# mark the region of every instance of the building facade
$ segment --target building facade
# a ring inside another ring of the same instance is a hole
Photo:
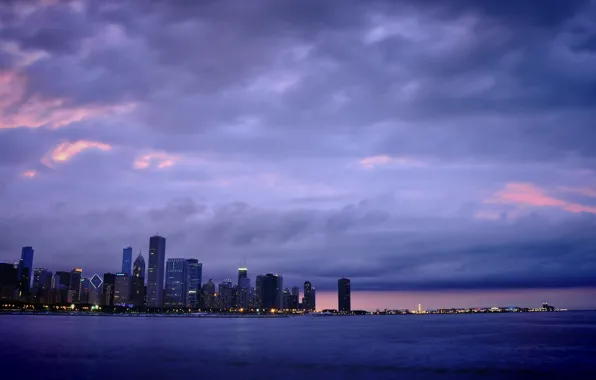
[[[341,313],[351,313],[351,286],[349,278],[342,278],[338,280],[338,311]]]
[[[133,268],[133,272],[131,280],[131,292],[130,303],[137,307],[144,306],[145,302],[145,262],[144,258],[140,252],[134,262]]]
[[[132,246],[131,248],[130,246],[123,249],[122,264],[121,274],[122,273],[126,273],[130,278],[132,275]]]
[[[188,294],[187,285],[187,276],[188,263],[186,259],[182,258],[172,258],[167,260],[166,267],[166,292],[165,296],[164,307],[172,308],[173,307],[186,307]]]
[[[305,281],[304,286],[303,307],[304,311],[315,311],[316,309],[315,294],[314,289],[312,285],[309,281]]]
[[[187,286],[186,303],[187,307],[195,309],[200,307],[199,303],[201,294],[202,270],[202,264],[196,259],[187,259]]]
[[[124,306],[130,304],[129,300],[131,292],[131,280],[130,276],[126,273],[118,273],[115,275],[114,294],[114,299],[113,304],[115,305]]]
[[[154,308],[163,308],[165,264],[166,238],[157,235],[150,237],[148,266],[147,283],[147,307]]]

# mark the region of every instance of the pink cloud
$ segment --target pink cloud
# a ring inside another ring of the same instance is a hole
[[[375,167],[391,165],[404,166],[425,166],[424,162],[412,158],[406,157],[398,157],[386,155],[378,155],[376,156],[366,157],[358,161],[359,165],[367,169],[374,169]]]
[[[0,129],[17,128],[21,127],[30,128],[37,128],[41,127],[58,128],[86,119],[110,114],[128,112],[136,106],[132,103],[122,104],[74,106],[69,105],[67,99],[60,98],[46,99],[35,96],[20,104],[26,91],[27,81],[26,76],[17,72],[0,72]]]
[[[573,193],[588,197],[592,197],[596,198],[596,189],[588,188],[579,188],[561,187],[560,190],[564,192]]]
[[[164,152],[153,152],[142,156],[136,159],[134,163],[134,169],[146,169],[152,166],[154,166],[161,169],[173,166],[178,160],[178,158],[172,155],[170,155]]]
[[[567,211],[577,213],[585,212],[592,213],[596,213],[596,207],[588,206],[563,200],[546,195],[544,191],[528,183],[508,183],[503,190],[495,194],[493,198],[485,201],[485,203],[498,203],[524,205],[538,207],[555,207]]]
[[[81,140],[74,142],[64,142],[58,145],[42,158],[41,162],[48,167],[53,167],[53,163],[61,163],[69,161],[73,157],[86,150],[94,148],[104,151],[109,151],[112,147],[108,144],[92,141]]]
[[[22,175],[25,178],[32,178],[36,176],[37,175],[37,171],[35,170],[27,170],[23,172]]]

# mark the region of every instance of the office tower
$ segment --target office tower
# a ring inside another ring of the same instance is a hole
[[[218,290],[217,300],[218,308],[224,310],[228,310],[232,308],[233,300],[233,285],[231,279],[224,279],[223,283],[219,283]]]
[[[33,284],[32,293],[33,297],[33,301],[37,303],[49,303],[49,296],[51,291],[52,285],[52,273],[48,269],[42,268],[34,268]]]
[[[15,300],[18,291],[19,285],[19,270],[11,263],[0,263],[0,299]]]
[[[165,266],[165,261],[166,239],[157,235],[150,238],[147,284],[147,307],[158,308],[163,307],[164,282]]]
[[[283,291],[282,306],[283,304],[282,309],[285,310],[289,310],[290,308],[290,300],[291,294],[289,289],[287,288],[286,287]]]
[[[338,280],[338,311],[341,313],[351,313],[351,297],[350,280],[347,278],[342,278]]]
[[[133,269],[133,274],[131,280],[131,296],[130,303],[134,304],[136,307],[140,307],[144,305],[145,299],[145,287],[144,283],[145,279],[145,262],[143,257],[140,252],[134,262]]]
[[[187,259],[187,276],[186,283],[187,285],[186,302],[187,307],[192,308],[199,308],[199,302],[201,289],[202,266],[197,259]]]
[[[292,286],[291,294],[299,297],[299,293],[300,291],[298,286],[294,286],[293,288]]]
[[[216,301],[216,290],[214,281],[211,279],[209,279],[208,282],[203,285],[202,290],[202,294],[201,298],[202,304],[202,308],[207,309],[212,309],[217,308]]]
[[[166,261],[166,289],[164,306],[169,308],[176,307],[186,307],[187,295],[187,260],[183,258],[173,258]]]
[[[130,282],[131,279],[127,273],[118,273],[115,275],[114,294],[114,302],[113,300],[114,305],[124,306],[128,304],[131,290]]]
[[[81,284],[82,274],[83,269],[79,268],[75,268],[71,273],[69,290],[72,294],[72,298],[71,302],[76,303],[80,303]]]
[[[316,310],[313,292],[312,284],[308,281],[307,280],[304,284],[303,308],[306,311],[312,311]]]
[[[96,305],[104,303],[101,298],[103,294],[103,281],[98,274],[94,274],[89,281],[90,282],[89,299],[89,303]]]
[[[239,280],[238,289],[238,307],[241,308],[248,309],[250,306],[250,278],[244,277]]]
[[[31,246],[22,247],[21,254],[21,258],[18,265],[18,279],[22,281],[25,291],[28,292],[30,287],[30,281],[33,274],[33,266],[34,250]],[[27,273],[28,279],[21,278]]]
[[[242,278],[248,278],[247,268],[242,267],[244,268],[238,268],[238,280],[237,284],[240,284]]]
[[[256,292],[255,287],[250,287],[248,298],[249,300],[249,307],[252,308],[256,308]]]
[[[130,246],[123,249],[122,266],[121,274],[122,273],[126,273],[129,277],[132,276],[132,271],[131,267],[132,263],[132,246],[131,248]]]
[[[72,291],[70,290],[71,284],[71,273],[63,271],[56,271],[54,278],[54,283],[53,288],[57,290],[59,297],[58,303],[72,303]]]
[[[261,307],[264,309],[279,309],[283,307],[283,277],[279,275],[269,273],[262,277],[261,281]]]
[[[103,300],[102,304],[108,306],[114,306],[115,286],[116,279],[116,275],[111,273],[105,273],[103,277]]]
[[[254,306],[259,309],[263,308],[263,290],[265,278],[265,275],[258,275],[256,278],[256,287],[254,297]]]
[[[292,287],[291,293],[288,297],[289,301],[288,302],[288,308],[291,310],[298,310],[299,306],[299,289],[297,286],[293,286],[295,287]]]
[[[92,293],[94,289],[91,284],[89,278],[82,278],[80,282],[80,301],[78,301],[82,304],[87,304],[92,303],[92,300],[96,300],[93,297]]]

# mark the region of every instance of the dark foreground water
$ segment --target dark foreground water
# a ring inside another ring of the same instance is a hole
[[[331,317],[301,317],[270,319],[222,319],[26,316],[0,316],[0,369],[4,379],[314,379],[473,379],[596,378],[596,312],[569,312],[528,314]]]

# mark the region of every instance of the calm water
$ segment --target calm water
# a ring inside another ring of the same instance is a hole
[[[0,316],[0,362],[3,373],[18,374],[19,379],[136,379],[226,379],[231,378],[254,379],[357,379],[514,378],[595,378],[596,374],[596,312],[569,312],[535,314],[394,316],[326,318],[299,317],[274,319],[224,319]]]

